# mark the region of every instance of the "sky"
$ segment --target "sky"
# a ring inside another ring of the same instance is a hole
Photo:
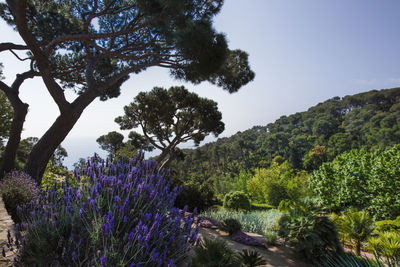
[[[80,158],[86,158],[95,152],[105,155],[96,142],[98,137],[111,131],[119,131],[127,136],[128,131],[121,131],[113,119],[123,114],[123,106],[128,105],[140,91],[149,91],[155,86],[168,87],[178,85],[182,85],[203,97],[210,98],[217,102],[225,124],[225,130],[219,137],[227,137],[257,125],[267,125],[282,116],[304,111],[311,107],[332,97],[350,95],[374,89],[400,87],[400,35],[399,24],[400,0],[274,0],[226,0],[221,12],[215,19],[215,27],[217,31],[226,33],[230,49],[241,49],[248,52],[250,65],[256,74],[254,81],[243,87],[239,92],[232,94],[206,82],[199,85],[194,85],[172,79],[168,74],[168,70],[155,67],[130,78],[122,87],[122,93],[118,98],[102,102],[97,100],[88,107],[62,144],[70,155],[64,162],[69,167]],[[23,138],[33,136],[40,137],[51,125],[58,115],[58,109],[51,99],[40,78],[36,78],[24,84],[21,89],[21,98],[31,106],[24,126]],[[3,52],[0,56],[0,60],[4,65],[5,82],[10,83],[21,69],[26,69],[26,65],[17,61],[11,53]],[[12,31],[5,23],[0,21],[0,42],[11,42],[22,43],[17,33]],[[74,93],[68,92],[68,99],[73,99]],[[212,136],[202,143],[216,140]],[[194,147],[191,143],[184,147]]]

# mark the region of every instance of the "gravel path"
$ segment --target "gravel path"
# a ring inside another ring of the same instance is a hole
[[[2,199],[0,196],[0,252],[4,246],[5,248],[5,246],[7,242],[7,233],[8,229],[12,229],[14,225],[14,224],[11,218],[8,214],[4,206],[4,204]],[[1,267],[6,266],[12,266],[13,254],[12,252],[8,252],[6,253],[7,257],[5,259],[0,253],[0,265]]]

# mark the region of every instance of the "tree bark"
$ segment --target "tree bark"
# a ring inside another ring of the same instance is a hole
[[[360,256],[361,254],[361,242],[358,240],[356,240],[355,243],[355,252],[356,256]]]
[[[27,114],[29,105],[25,103],[23,103],[19,97],[19,89],[23,82],[27,79],[32,78],[38,74],[35,71],[31,70],[21,74],[17,74],[15,79],[11,87],[0,81],[1,90],[5,93],[13,108],[13,119],[10,131],[10,136],[7,143],[4,154],[2,166],[1,164],[0,168],[0,178],[2,178],[5,173],[11,171],[14,167],[15,160],[17,151],[21,138],[21,134],[23,129],[23,125]]]
[[[164,148],[159,156],[157,157],[156,161],[157,161],[160,166],[161,164],[161,163],[165,158],[167,156],[171,149],[171,147],[167,147],[165,148]]]
[[[2,165],[0,168],[0,178],[3,178],[4,175],[12,170],[14,166],[16,155],[17,150],[21,139],[21,133],[23,129],[23,125],[28,111],[28,104],[24,103],[18,98],[11,102],[14,110],[13,118],[10,131],[10,135],[4,152]]]
[[[25,171],[36,181],[40,184],[42,176],[45,170],[46,166],[55,150],[61,143],[65,138],[73,127],[79,118],[83,111],[82,109],[61,113],[53,124],[41,138],[38,142],[33,148],[28,158],[28,160],[25,166]]]

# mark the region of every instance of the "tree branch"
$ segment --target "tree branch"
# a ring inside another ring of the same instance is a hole
[[[14,51],[10,49],[9,51],[15,56],[18,60],[23,61],[31,59],[30,57],[26,58],[23,59],[18,56]]]
[[[8,42],[6,43],[0,43],[0,52],[2,52],[6,50],[29,50],[29,48],[25,45],[20,45]]]
[[[17,28],[21,36],[33,54],[36,60],[40,73],[45,84],[50,94],[58,106],[61,113],[62,113],[70,108],[70,103],[66,99],[63,90],[59,84],[55,81],[51,74],[51,68],[48,61],[47,57],[43,53],[41,49],[36,40],[32,34],[28,29],[26,18],[26,1],[17,1],[16,3],[10,0],[7,0],[7,3],[15,8],[14,16]]]
[[[34,71],[35,70],[31,70],[26,72],[25,72],[21,74],[17,74],[15,79],[11,87],[15,90],[19,90],[19,88],[24,81],[29,78],[33,78],[33,77],[41,75],[39,73]]]
[[[12,90],[8,85],[1,81],[0,82],[0,90],[2,90],[6,95],[10,94]]]
[[[140,122],[142,129],[142,131],[143,133],[152,145],[161,150],[165,149],[166,148],[159,145],[155,142],[154,141],[147,133],[144,129],[144,127]]]

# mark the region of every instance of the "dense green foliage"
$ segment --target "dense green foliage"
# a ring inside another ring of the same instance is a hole
[[[301,112],[288,116],[283,116],[274,122],[264,126],[256,126],[251,129],[236,134],[228,138],[222,138],[193,150],[187,149],[183,150],[186,155],[185,160],[172,164],[180,176],[206,181],[210,180],[218,184],[237,184],[240,171],[252,172],[257,168],[268,168],[276,156],[282,156],[295,169],[306,169],[310,171],[319,167],[322,162],[334,159],[338,155],[353,148],[368,147],[383,147],[399,143],[400,137],[400,88],[394,88],[379,91],[375,90],[341,98],[335,97],[310,108],[305,112]]]
[[[57,190],[60,197],[63,193],[62,184],[67,181],[73,188],[77,188],[79,186],[79,182],[83,182],[84,179],[80,179],[80,181],[77,180],[74,176],[73,172],[70,171],[59,166],[48,164],[42,178],[42,181],[41,186],[42,190],[46,190],[50,184],[50,186],[57,184]]]
[[[266,203],[277,208],[282,200],[291,200],[295,201],[302,197],[306,196],[307,194],[306,184],[308,176],[306,172],[302,171],[296,173],[287,161],[279,163],[278,161],[273,161],[269,169],[261,168],[255,169],[255,174],[251,178],[247,180],[247,190],[253,201],[256,201],[260,203]]]
[[[244,192],[240,191],[233,191],[224,196],[223,206],[228,209],[239,210],[250,210],[251,204],[250,206],[250,201],[248,197]]]
[[[385,220],[377,221],[375,222],[376,228],[375,226],[375,231],[379,232],[392,231],[400,231],[400,216],[399,216],[394,220]]]
[[[395,145],[384,150],[375,150],[370,152],[365,149],[348,151],[338,156],[331,162],[325,163],[311,175],[309,180],[312,190],[320,203],[326,208],[332,210],[338,210],[348,208],[354,208],[360,210],[368,210],[373,217],[381,219],[393,219],[400,215],[400,194],[398,188],[400,188],[400,145]]]

